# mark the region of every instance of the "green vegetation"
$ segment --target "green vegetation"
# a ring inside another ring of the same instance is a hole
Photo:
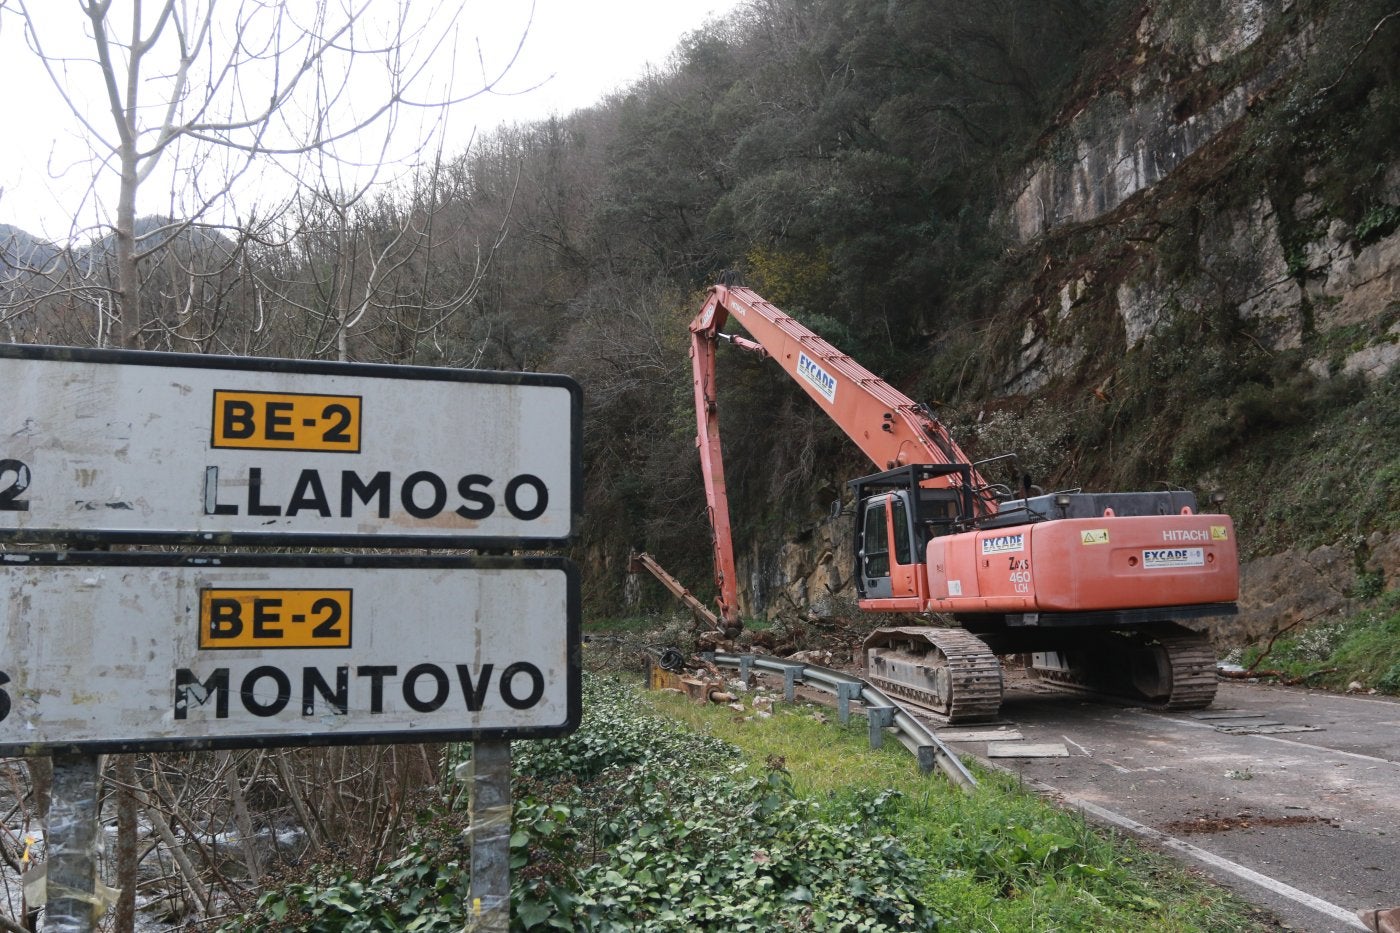
[[[981,930],[1014,929],[1257,930],[1248,910],[1221,890],[1192,879],[1162,858],[1096,832],[1076,816],[1049,807],[997,775],[983,775],[980,792],[968,796],[936,776],[920,776],[910,756],[898,745],[871,752],[863,727],[837,727],[812,708],[779,706],[770,720],[737,716],[726,706],[696,706],[672,694],[638,695],[630,682],[593,676],[586,680],[585,719],[580,731],[565,739],[517,743],[512,870],[515,930]],[[461,928],[467,866],[460,811],[441,799],[424,811],[415,838],[402,855],[363,881],[346,871],[315,868],[306,878],[264,894],[255,911],[231,923],[229,930],[342,931],[431,931]]]
[[[1200,882],[1166,859],[1094,829],[1076,815],[1053,808],[1018,787],[1013,777],[979,771],[980,790],[969,797],[936,776],[921,776],[905,749],[892,743],[872,752],[863,720],[844,728],[827,719],[827,711],[803,706],[777,706],[771,719],[736,717],[728,708],[696,705],[673,695],[653,695],[651,705],[698,730],[744,748],[751,773],[760,761],[783,764],[799,794],[838,808],[885,797],[888,831],[899,840],[910,860],[903,871],[916,882],[922,898],[943,917],[945,930],[1254,930],[1248,909],[1221,890]]]
[[[1272,676],[1316,687],[1344,689],[1354,683],[1364,688],[1400,697],[1400,591],[1392,590],[1377,601],[1375,607],[1346,620],[1316,625],[1268,644],[1253,646],[1243,652],[1241,662],[1247,669],[1275,672]],[[1363,587],[1373,584],[1376,577],[1362,576]]]
[[[1235,414],[1213,422],[1218,402],[1200,405],[1200,424],[1214,424],[1217,433],[1210,438],[1218,457],[1201,475],[1214,477],[1229,493],[1226,509],[1236,517],[1246,556],[1351,541],[1364,558],[1363,540],[1372,530],[1400,528],[1400,385],[1391,379],[1368,384],[1360,378],[1337,377],[1321,381],[1304,375],[1269,388],[1241,389],[1225,406]],[[1182,440],[1184,445],[1201,435],[1191,433]],[[1238,438],[1232,450],[1229,439]]]
[[[1348,542],[1360,569],[1371,532],[1400,530],[1400,381],[1347,373],[1358,352],[1396,343],[1400,304],[1333,283],[1400,227],[1395,183],[1400,122],[1400,21],[1393,0],[1309,0],[1263,4],[1110,0],[751,0],[691,33],[665,64],[595,106],[537,124],[505,127],[372,197],[317,187],[302,194],[285,228],[240,237],[194,228],[140,259],[139,343],[146,349],[568,373],[584,386],[584,503],[573,555],[583,567],[583,601],[600,616],[622,607],[623,555],[643,546],[709,602],[710,541],[697,459],[687,327],[707,286],[730,271],[953,425],[974,459],[1017,451],[1039,484],[1127,490],[1166,484],[1225,491],[1244,556]],[[989,778],[973,800],[916,775],[901,751],[868,752],[862,736],[786,710],[767,725],[657,699],[658,707],[718,740],[658,725],[620,688],[591,681],[588,722],[576,737],[521,747],[515,900],[522,927],[675,929],[694,904],[713,929],[748,922],[836,929],[846,908],[872,927],[943,922],[948,929],[1238,929],[1248,923],[1229,900]],[[351,768],[361,783],[324,780],[319,756],[307,784],[326,787],[344,860],[285,878],[240,929],[427,931],[460,927],[466,868],[454,793],[406,800],[434,769],[387,771],[389,755]],[[771,362],[725,351],[719,388],[741,579],[778,576],[781,545],[812,546],[800,537],[869,465]],[[1182,130],[1230,100],[1244,102],[1239,122],[1110,213],[1020,241],[1006,215],[1032,169],[1072,165],[1116,136],[1131,144],[1130,106],[1148,101],[1149,119]],[[71,254],[0,225],[0,315],[7,340],[94,346],[123,294],[101,238]],[[1279,641],[1267,661],[1319,685],[1400,688],[1394,601],[1364,619]],[[680,615],[657,638],[650,617],[620,625],[618,654],[694,630]],[[756,648],[799,641],[805,623],[792,619],[744,637]],[[1114,117],[1099,138],[1074,139],[1076,117],[1100,104]],[[396,859],[400,815],[419,805],[425,815]],[[660,585],[644,580],[642,610],[673,606]],[[1360,574],[1354,596],[1376,595],[1389,581]],[[1238,55],[1236,47],[1256,14],[1264,27]]]
[[[353,871],[323,865],[312,867],[305,879],[269,890],[258,899],[256,909],[220,927],[227,933],[239,931],[301,931],[305,933],[393,933],[399,931],[442,933],[461,931],[465,920],[463,901],[469,878],[470,856],[462,834],[462,821],[428,811],[420,815],[416,836],[401,854],[364,881]]]

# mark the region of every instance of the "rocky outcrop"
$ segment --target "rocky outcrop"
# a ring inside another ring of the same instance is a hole
[[[1263,200],[1241,212],[1225,213],[1207,223],[1196,262],[1202,274],[1190,277],[1172,276],[1154,264],[1145,278],[1119,284],[1114,297],[1130,348],[1152,339],[1170,320],[1175,307],[1229,304],[1271,352],[1301,347],[1305,325],[1322,338],[1307,366],[1317,377],[1358,374],[1374,379],[1386,376],[1400,359],[1400,321],[1383,334],[1360,341],[1327,339],[1380,317],[1400,296],[1400,230],[1371,244],[1360,244],[1349,225],[1333,220],[1322,237],[1309,244],[1303,265],[1291,269],[1280,235],[1277,213]],[[1059,361],[1074,363],[1080,340],[1071,340],[1063,350],[1042,354],[1042,383],[1071,370],[1054,366]]]
[[[1325,236],[1309,245],[1304,276],[1307,283],[1305,291],[1314,314],[1316,330],[1324,334],[1362,325],[1378,317],[1382,311],[1400,300],[1400,230],[1369,245],[1359,246],[1350,227],[1336,220],[1329,225]],[[1310,360],[1309,367],[1317,376],[1360,374],[1372,379],[1386,376],[1400,360],[1400,322],[1395,322],[1383,336],[1359,344],[1343,343],[1327,356]],[[1392,168],[1391,199],[1400,204],[1400,165]]]
[[[1241,590],[1238,616],[1221,620],[1213,630],[1219,646],[1243,645],[1266,638],[1278,631],[1344,616],[1356,610],[1358,602],[1349,596],[1354,582],[1354,559],[1348,550],[1335,546],[1324,546],[1309,552],[1289,551],[1248,562],[1241,569]]]
[[[778,543],[759,542],[739,560],[738,574],[750,584],[740,592],[740,610],[746,617],[769,618],[804,616],[827,617],[855,600],[855,591],[852,578],[854,566],[850,515],[843,515],[810,525],[792,539]]]
[[[1155,245],[1146,245],[1115,269],[1069,268],[1063,282],[1046,281],[1003,386],[1009,394],[1033,393],[1079,369],[1105,335],[1086,332],[1075,316],[1080,307],[1115,305],[1128,349],[1151,341],[1181,308],[1230,307],[1270,351],[1294,349],[1316,334],[1308,367],[1318,377],[1358,374],[1374,379],[1385,377],[1400,360],[1400,323],[1361,339],[1346,329],[1375,320],[1400,298],[1400,231],[1381,238],[1329,215],[1321,198],[1308,193],[1279,208],[1262,195],[1243,206],[1215,206],[1204,212],[1185,261],[1194,272],[1188,276]],[[1121,220],[1133,199],[1176,175],[1190,178],[1215,169],[1193,169],[1213,143],[1238,135],[1256,103],[1282,87],[1313,50],[1309,29],[1273,30],[1292,11],[1292,0],[1202,0],[1149,6],[1118,72],[1066,113],[1037,160],[1027,167],[1010,197],[1009,225],[1023,244],[1069,226]],[[1388,165],[1380,204],[1400,206],[1400,163]]]
[[[1221,91],[1209,85],[1207,70],[1250,49],[1264,35],[1266,28],[1293,4],[1287,0],[1237,0],[1220,4],[1220,10],[1202,11],[1200,28],[1183,37],[1180,10],[1164,5],[1150,9],[1139,28],[1131,61],[1137,68],[1109,92],[1095,95],[1065,121],[1045,157],[1027,168],[1013,198],[1009,220],[1023,243],[1061,226],[1089,222],[1110,213],[1136,195],[1156,185],[1184,165],[1196,153],[1238,125],[1256,99],[1278,85],[1284,75],[1308,53],[1302,36],[1289,41],[1233,87]],[[1164,63],[1175,63],[1188,73],[1173,75]]]
[[[1367,600],[1384,590],[1400,590],[1400,533],[1373,532],[1358,546],[1357,542],[1320,547],[1307,552],[1292,550],[1251,561],[1243,567],[1238,617],[1218,626],[1217,643],[1223,646],[1241,645],[1262,639],[1282,630],[1323,621],[1334,621],[1363,609]]]

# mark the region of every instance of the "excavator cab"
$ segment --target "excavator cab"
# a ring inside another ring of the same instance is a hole
[[[971,501],[967,486],[924,486],[966,473],[966,468],[917,464],[849,481],[856,494],[855,578],[861,600],[918,598],[925,595],[924,556],[929,539],[965,529],[972,520]]]

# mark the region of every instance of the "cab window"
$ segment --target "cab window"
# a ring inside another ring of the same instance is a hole
[[[890,572],[889,555],[885,517],[885,500],[881,498],[870,502],[866,506],[862,537],[865,571],[866,577],[875,577],[888,576]]]
[[[900,565],[909,565],[912,561],[912,550],[910,534],[910,524],[907,504],[903,496],[894,496],[891,501],[892,518],[894,529],[895,562]]]

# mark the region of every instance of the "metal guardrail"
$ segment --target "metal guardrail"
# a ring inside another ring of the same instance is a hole
[[[932,731],[914,717],[898,702],[868,682],[855,676],[816,665],[755,654],[733,654],[706,652],[702,656],[718,666],[737,667],[741,681],[746,681],[749,671],[756,669],[782,674],[784,678],[784,699],[793,702],[797,683],[807,684],[836,695],[839,720],[844,724],[850,720],[852,700],[861,703],[869,724],[869,741],[872,748],[881,747],[887,729],[894,729],[894,737],[914,754],[923,773],[928,773],[936,766],[951,780],[967,792],[973,792],[978,782],[960,760]]]

